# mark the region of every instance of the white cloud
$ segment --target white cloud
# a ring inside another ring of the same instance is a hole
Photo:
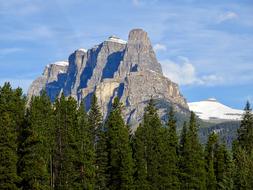
[[[162,44],[158,44],[160,43],[156,44],[155,44],[153,48],[155,52],[162,51],[166,51],[167,49],[166,45]]]
[[[223,83],[223,78],[214,74],[208,75],[198,76],[196,69],[193,64],[189,62],[188,58],[184,57],[178,57],[178,61],[176,62],[169,60],[167,60],[161,61],[163,72],[165,75],[167,77],[180,85],[209,85],[209,86]]]
[[[229,11],[225,13],[224,13],[219,16],[218,21],[219,23],[229,20],[237,19],[239,17],[238,14],[237,14],[234,12]]]

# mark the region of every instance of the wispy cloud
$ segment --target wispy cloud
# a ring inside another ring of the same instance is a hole
[[[210,86],[219,84],[223,83],[223,78],[214,74],[209,75],[205,75],[199,76],[194,65],[190,63],[189,59],[185,57],[178,57],[178,58],[177,62],[168,59],[161,62],[164,74],[170,79],[180,85],[206,85]]]
[[[156,44],[155,44],[153,48],[155,52],[162,51],[166,51],[167,49],[166,45],[158,43]]]
[[[13,30],[0,36],[0,40],[8,40],[12,41],[13,40],[17,41],[22,40],[39,40],[48,39],[54,37],[58,31],[58,30],[50,28],[49,26],[43,25],[34,25],[29,29],[21,29]],[[12,37],[15,36],[15,38]]]
[[[13,47],[15,48],[0,48],[0,56],[2,56],[14,53],[19,52],[25,50],[21,48],[17,48]]]
[[[43,6],[39,5],[38,0],[37,2],[33,2],[25,0],[21,1],[17,0],[10,0],[8,1],[1,1],[0,11],[0,15],[18,16],[26,16],[36,13],[40,12],[42,7]]]
[[[236,13],[231,11],[229,11],[224,13],[220,15],[219,14],[218,21],[220,23],[221,23],[228,20],[233,20],[238,18],[240,16]]]

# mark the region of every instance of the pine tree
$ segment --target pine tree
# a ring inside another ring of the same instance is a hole
[[[178,177],[179,173],[178,168],[178,154],[177,156],[178,148],[178,139],[176,131],[176,122],[173,109],[172,107],[169,112],[169,119],[166,127],[162,129],[162,142],[160,146],[161,150],[161,157],[160,166],[161,164],[160,170],[162,189],[179,189],[179,185],[180,185]]]
[[[217,185],[215,173],[214,169],[215,155],[216,150],[218,145],[218,136],[214,133],[213,133],[209,135],[208,141],[206,145],[205,152],[206,170],[206,186],[208,190],[215,190]]]
[[[161,188],[162,184],[161,183],[160,169],[161,153],[161,142],[162,140],[161,135],[161,131],[162,125],[156,109],[155,106],[154,101],[155,100],[151,99],[145,110],[143,121],[143,126],[145,130],[146,146],[147,171],[147,179],[149,183],[150,188],[153,189],[157,189]]]
[[[79,159],[77,165],[78,169],[80,172],[79,180],[80,186],[84,189],[94,189],[95,177],[95,153],[93,141],[93,134],[91,130],[90,131],[90,126],[88,120],[88,116],[85,110],[84,103],[82,101],[78,110],[78,128],[76,131],[76,140],[78,151],[78,157]]]
[[[132,153],[129,140],[128,128],[124,123],[124,121],[121,115],[121,105],[118,98],[116,97],[113,102],[112,109],[105,124],[107,130],[108,140],[108,145],[109,167],[109,190],[117,190],[119,189],[124,190],[133,189],[133,177],[132,179],[133,172],[133,168]]]
[[[134,186],[136,190],[147,190],[149,189],[149,185],[147,179],[147,161],[146,156],[147,158],[146,152],[147,146],[145,129],[142,124],[140,124],[135,133],[133,137],[133,156],[135,165],[134,178]]]
[[[102,116],[97,100],[97,96],[96,98],[95,92],[92,97],[91,106],[91,107],[88,114],[88,120],[90,127],[89,126],[90,134],[91,132],[93,136],[92,138],[94,146],[98,137],[97,136],[99,132],[98,132],[101,128],[102,120]]]
[[[133,143],[134,157],[136,170],[134,175],[135,183],[135,189],[163,189],[167,187],[170,182],[164,184],[163,183],[167,180],[168,174],[165,168],[169,165],[161,156],[168,156],[167,152],[162,155],[162,151],[166,150],[167,142],[167,136],[164,132],[166,131],[162,126],[161,122],[154,104],[154,100],[152,98],[145,109],[143,121],[137,130],[134,137]]]
[[[205,179],[205,167],[203,153],[202,147],[198,140],[198,134],[197,136],[198,127],[196,122],[195,115],[192,111],[191,113],[189,127],[186,134],[187,135],[183,134],[182,135],[184,139],[181,139],[180,162],[180,169],[181,189],[206,189]],[[185,130],[184,128],[183,133]]]
[[[46,95],[44,91],[40,97],[33,97],[31,101],[29,109],[27,112],[26,120],[26,124],[22,130],[20,137],[21,142],[19,148],[19,156],[20,154],[19,163],[19,174],[22,178],[21,188],[26,189],[49,189],[51,180],[50,179],[51,166],[52,140],[52,121],[52,115],[53,117],[50,99]]]
[[[106,131],[102,123],[102,115],[98,104],[96,95],[95,94],[92,96],[91,107],[88,113],[89,133],[92,134],[92,142],[94,143],[95,153],[95,189],[99,190],[103,189],[104,190],[108,189],[108,151],[107,142],[108,144],[108,139],[106,133]]]
[[[22,125],[24,120],[25,100],[22,96],[22,90],[19,88],[15,90],[12,89],[9,83],[5,83],[3,87],[0,87],[0,155],[1,153],[0,160],[0,185],[1,189],[14,189],[12,190],[18,189],[17,185],[20,180],[17,174],[17,166],[16,168],[18,158],[17,153],[17,136],[18,138],[17,132]]]
[[[75,100],[70,97],[67,100],[62,93],[61,98],[55,102],[55,117],[56,115],[55,123],[56,145],[54,155],[54,165],[55,185],[55,189],[78,189],[82,188],[82,185],[78,179],[80,178],[80,171],[77,170],[76,165],[79,161],[78,154],[78,150],[76,138],[77,122],[77,104]]]
[[[251,108],[249,102],[247,102],[244,110],[244,114],[243,119],[240,126],[238,130],[238,136],[237,140],[234,141],[233,146],[233,157],[235,165],[234,174],[234,188],[237,189],[253,189],[253,179],[252,175],[253,165],[253,116]]]
[[[228,190],[233,189],[233,165],[232,158],[229,151],[227,149],[225,145],[226,144],[218,144],[218,146],[215,151],[214,153],[215,157],[214,164],[214,168],[217,184],[217,189],[224,189]]]
[[[238,142],[241,147],[250,155],[253,150],[253,116],[251,107],[249,102],[247,101],[244,111],[244,115],[240,125],[240,127],[238,130]]]

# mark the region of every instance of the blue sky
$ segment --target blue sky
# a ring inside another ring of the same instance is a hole
[[[32,0],[0,0],[0,86],[6,80],[11,81],[14,87],[21,86],[26,91],[33,79],[40,75],[47,64],[59,60],[67,60],[70,53],[79,48],[89,48],[103,41],[110,35],[114,34],[127,40],[128,32],[133,28],[142,28],[147,31],[157,54],[158,59],[163,67],[164,74],[173,80],[179,83],[182,93],[189,102],[202,100],[213,97],[226,104],[235,108],[243,108],[246,100],[253,101],[253,0],[247,0],[118,0]]]

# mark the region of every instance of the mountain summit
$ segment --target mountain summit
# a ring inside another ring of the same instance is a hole
[[[102,112],[105,118],[110,109],[113,98],[117,96],[119,97],[124,106],[123,114],[128,124],[135,126],[139,122],[143,115],[144,109],[151,96],[157,102],[160,116],[163,117],[167,111],[168,105],[173,105],[178,111],[188,111],[188,106],[185,99],[181,94],[179,90],[178,85],[167,78],[163,75],[161,66],[157,59],[148,36],[147,32],[141,29],[134,29],[130,31],[127,42],[115,36],[111,36],[106,40],[100,44],[88,50],[84,49],[78,49],[69,56],[68,64],[65,62],[57,62],[46,67],[42,75],[33,82],[28,91],[28,99],[35,95],[39,95],[44,88],[52,101],[53,101],[63,93],[66,96],[73,96],[80,104],[80,100],[84,100],[86,104],[86,109],[89,109],[92,95],[96,93]]]

